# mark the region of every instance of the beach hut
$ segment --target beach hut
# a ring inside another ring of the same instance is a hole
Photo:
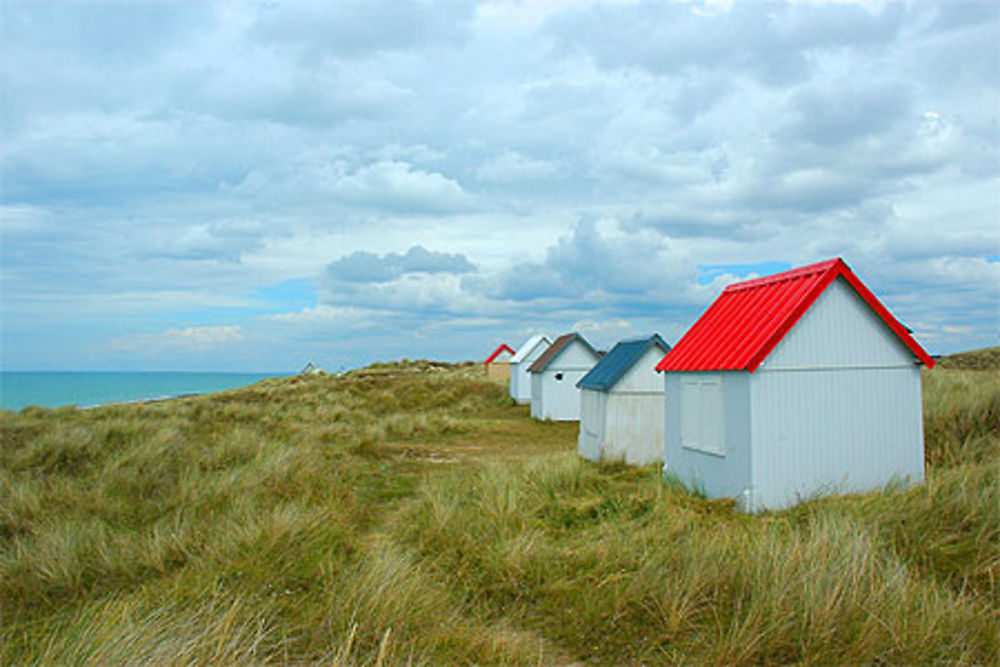
[[[646,337],[622,341],[615,345],[576,385],[580,390],[580,426],[578,440],[578,454],[591,460],[623,461],[629,464],[644,465],[663,460],[663,379],[656,371],[656,365],[671,348],[657,333]]]
[[[510,372],[510,363],[515,353],[507,344],[500,344],[484,362],[487,377],[494,379],[505,380],[509,380]]]
[[[935,362],[840,258],[728,286],[656,367],[665,374],[665,471],[713,497],[732,497],[749,512],[781,508],[820,494],[874,490],[894,480],[915,483],[924,479],[920,366],[933,367]]]
[[[579,419],[580,411],[580,398],[577,383],[600,359],[599,353],[579,333],[571,332],[557,338],[528,369],[531,377],[531,416],[537,419],[546,419],[560,421],[574,421]]]
[[[309,361],[303,369],[298,373],[301,375],[315,375],[324,374],[325,371],[320,367],[311,361]]]
[[[520,346],[510,361],[510,395],[519,404],[528,404],[531,400],[531,379],[528,369],[546,350],[553,342],[545,335],[533,335]]]

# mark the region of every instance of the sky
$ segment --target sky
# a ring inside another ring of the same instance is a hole
[[[675,343],[728,283],[840,256],[934,355],[1000,343],[1000,2],[504,0],[397,0],[161,2],[0,1],[0,258],[0,367],[7,370],[160,370],[295,371],[310,360],[331,371],[389,359],[482,360],[503,341],[515,347],[531,334],[579,331],[598,346],[655,331]]]

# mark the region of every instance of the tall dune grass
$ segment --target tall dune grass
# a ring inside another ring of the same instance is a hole
[[[926,485],[822,500],[755,518],[662,481],[658,469],[584,463],[574,457],[576,425],[534,423],[473,365],[455,366],[419,361],[374,366],[342,377],[318,376],[268,380],[243,390],[154,404],[0,413],[0,664],[199,664],[245,662],[352,664],[564,664],[570,662],[996,662],[1000,621],[1000,380],[990,371],[939,369],[925,375]]]
[[[996,535],[995,510],[983,510],[979,504],[995,500],[996,490],[950,496],[946,500],[976,519],[964,545],[966,564],[923,567],[925,558],[935,558],[934,538],[959,535],[946,519],[933,523],[937,535],[924,537],[929,517],[907,526],[894,517],[881,517],[867,505],[856,512],[817,507],[758,518],[738,515],[721,503],[708,503],[660,484],[656,468],[641,473],[607,469],[568,458],[543,465],[498,465],[478,472],[431,479],[420,491],[419,501],[399,521],[396,531],[440,573],[451,578],[457,594],[482,605],[487,615],[516,615],[541,634],[578,649],[580,659],[614,662],[661,660],[672,662],[923,662],[945,660],[988,660],[998,652],[996,590],[983,579],[981,589],[963,590],[960,580],[971,582],[996,567],[997,546]],[[912,490],[898,511],[937,500],[944,485]],[[928,537],[933,541],[927,552],[899,549],[902,541],[912,547]]]

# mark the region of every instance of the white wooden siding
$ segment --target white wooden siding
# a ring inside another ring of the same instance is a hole
[[[914,357],[889,328],[843,278],[837,278],[824,292],[772,352],[758,370],[790,370],[819,368],[872,367],[914,367]]]
[[[533,390],[532,403],[532,416],[539,419],[546,419],[558,421],[577,421],[580,417],[580,391],[575,385],[586,374],[589,369],[574,370],[551,370],[547,369],[541,373],[532,373],[533,388],[536,380],[539,388],[537,401]],[[556,379],[556,375],[562,375],[561,381]]]
[[[538,419],[542,419],[542,383],[543,379],[541,374],[531,373],[527,376],[531,386],[530,404],[531,408],[530,412],[532,417]]]
[[[666,353],[657,346],[652,346],[619,380],[609,391],[617,393],[644,392],[651,392],[663,395],[663,378],[654,368]]]
[[[575,386],[600,359],[578,340],[574,340],[541,372],[532,373],[532,417],[539,419],[547,419],[561,421],[574,421],[580,419],[580,390]]]
[[[607,395],[603,392],[595,390],[582,389],[580,393],[581,405],[581,417],[578,441],[578,452],[580,456],[592,461],[598,461],[601,457],[601,443],[603,439],[604,429],[605,400]]]
[[[510,394],[518,404],[529,404],[532,399],[532,380],[528,369],[548,347],[548,343],[541,339],[528,354],[524,356],[523,361],[511,365]]]
[[[663,393],[609,393],[606,400],[604,433],[601,458],[613,461],[621,461],[633,465],[645,465],[662,460],[664,424]]]
[[[546,371],[553,370],[585,370],[589,371],[597,362],[600,359],[593,353],[581,342],[577,339],[574,339],[546,367]]]
[[[663,379],[655,370],[655,365],[664,355],[663,351],[656,347],[647,351],[619,380],[609,391],[594,389],[581,389],[581,419],[578,446],[580,455],[591,460],[622,461],[632,465],[645,465],[663,460]]]
[[[818,494],[872,490],[881,487],[893,479],[921,482],[924,478],[922,421],[919,368],[912,367],[892,369],[855,369],[757,373],[751,378],[752,431],[752,491],[755,509],[780,508]]]

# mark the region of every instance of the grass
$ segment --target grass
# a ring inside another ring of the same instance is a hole
[[[173,401],[87,410],[32,408],[0,416],[0,664],[294,662],[349,664],[712,662],[996,662],[1000,642],[1000,376],[964,367],[943,366],[924,375],[927,484],[853,496],[823,498],[783,511],[751,518],[661,479],[658,469],[593,464],[575,457],[576,424],[536,423],[475,365],[450,365],[421,361],[380,364],[345,375],[266,380],[249,388]]]

